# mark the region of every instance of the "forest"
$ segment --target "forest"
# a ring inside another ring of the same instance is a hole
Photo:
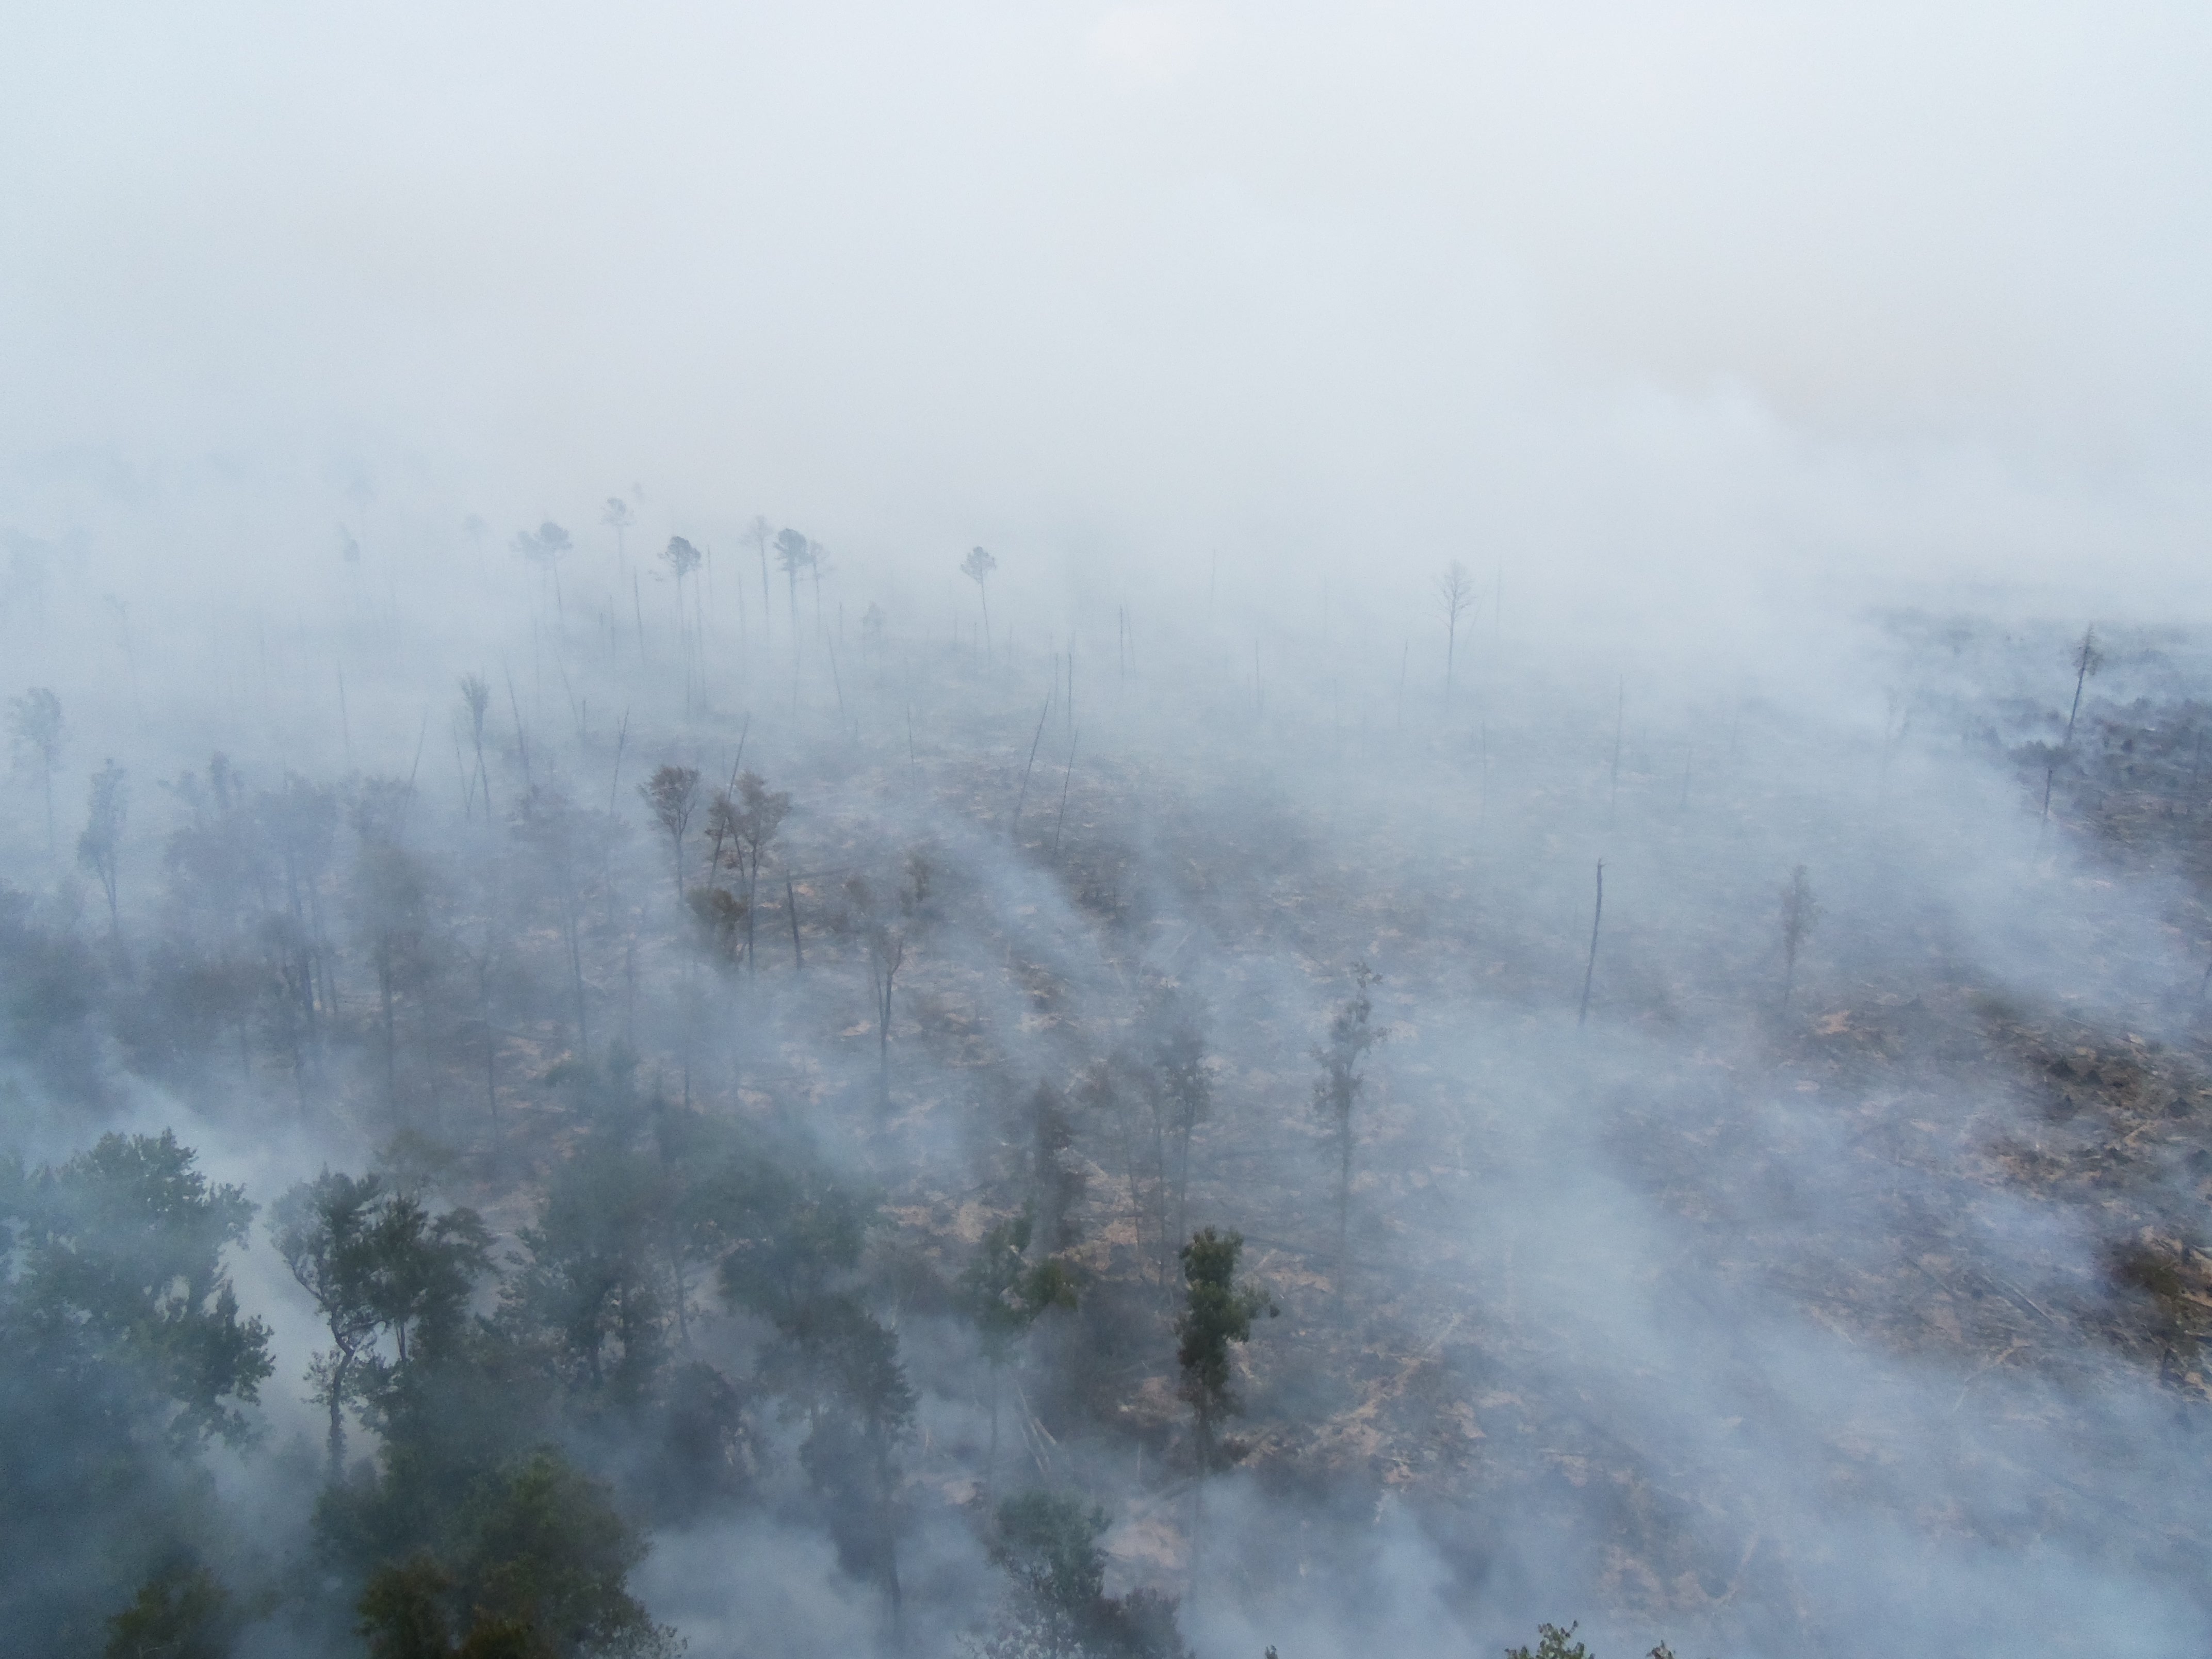
[[[241,605],[191,646],[72,582],[70,549],[15,532],[3,626],[24,662],[51,634],[87,642],[6,696],[11,757],[0,839],[0,1644],[21,1654],[410,1659],[807,1653],[1305,1659],[1376,1646],[1543,1655],[2174,1652],[2212,1628],[2199,1457],[2212,1279],[2202,1209],[2212,1181],[2211,651],[2184,630],[1900,610],[1856,617],[1848,673],[1814,684],[1589,668],[1519,627],[1514,572],[1442,561],[1383,628],[1341,605],[1314,628],[1252,621],[1215,592],[1054,611],[1014,551],[947,553],[918,592],[764,517],[715,538],[615,495],[580,529],[463,523],[404,556],[343,531],[295,611]]]

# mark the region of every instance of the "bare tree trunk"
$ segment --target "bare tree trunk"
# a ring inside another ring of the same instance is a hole
[[[1048,696],[1042,708],[1030,751],[1025,764],[1015,811],[1010,827],[1010,840],[1018,845],[1018,836],[1019,818],[1024,804],[1033,763],[1048,714],[1052,697]]]
[[[1584,981],[1582,992],[1577,1021],[1578,1028],[1585,1024],[1591,992],[1602,909],[1603,885],[1602,879],[1603,860],[1599,860],[1596,866],[1596,893],[1593,920],[1593,925]]]
[[[330,1381],[330,1415],[326,1446],[330,1483],[335,1486],[343,1475],[345,1443],[343,1413],[344,1387],[346,1376],[350,1368],[351,1358],[341,1350],[331,1371]]]

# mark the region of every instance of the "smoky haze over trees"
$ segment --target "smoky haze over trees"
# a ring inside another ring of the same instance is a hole
[[[1775,12],[1118,6],[945,17],[928,9],[450,18],[406,1],[359,16],[54,10],[4,53],[0,459],[0,1650],[70,1656],[1088,1656],[2161,1654],[2212,1650],[2201,1443],[2212,1423],[2212,635],[2204,629],[2207,218],[2203,29],[2175,10]]]
[[[994,653],[833,570],[819,623],[763,642],[703,580],[635,647],[619,549],[569,553],[567,621],[525,588],[454,666],[408,611],[336,622],[357,767],[295,695],[241,709],[184,689],[150,732],[94,683],[18,693],[22,729],[69,732],[54,781],[86,791],[76,859],[55,856],[34,742],[6,819],[8,1458],[30,1503],[0,1619],[33,1651],[652,1654],[743,1640],[794,1651],[1176,1654],[1433,1630],[1501,1647],[1564,1618],[1600,1647],[1880,1651],[1897,1618],[1936,1619],[1962,1652],[2113,1636],[2106,1589],[2169,1630],[2209,1618],[2183,1550],[2203,1505],[2179,1448],[2207,1404],[2197,1293],[2212,1281],[2192,1216],[2212,1178],[2211,921],[2195,864],[2212,652],[2182,636],[1898,611],[1863,632],[1865,729],[1602,670],[1566,677],[1504,629],[1475,662],[1433,664],[1434,721],[1400,729],[1393,619],[1277,639],[1285,683],[1255,709],[1235,657],[1164,616],[1151,665],[1102,675],[1075,745],[1068,665],[1115,615],[1044,623],[1010,600]],[[109,1471],[70,1534],[38,1521],[98,1469]],[[1026,810],[1048,740],[1062,774],[1054,812]],[[1393,1608],[1377,1588],[1416,1566],[1440,1588]],[[2042,1504],[2041,1555],[2019,1554],[2011,1516]],[[839,604],[875,616],[833,668]]]

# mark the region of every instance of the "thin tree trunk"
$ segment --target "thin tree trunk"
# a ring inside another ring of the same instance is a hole
[[[1024,804],[1031,771],[1043,728],[1048,716],[1051,698],[1048,695],[1042,708],[1030,751],[1025,764],[1016,809],[1010,828],[1010,840],[1018,845],[1018,836],[1019,819]]]
[[[343,1419],[344,1382],[352,1360],[342,1350],[331,1373],[330,1387],[330,1419],[326,1443],[330,1485],[336,1486],[343,1475],[345,1443]]]
[[[1056,860],[1060,846],[1072,777],[1073,764],[1076,751],[1075,736],[1072,733],[1070,751],[1063,781],[1063,791],[1056,819],[1052,847],[1052,856]]]
[[[1602,910],[1603,884],[1602,880],[1603,861],[1599,860],[1596,866],[1595,903],[1589,954],[1578,1012],[1577,1027],[1585,1024],[1589,1003]]]

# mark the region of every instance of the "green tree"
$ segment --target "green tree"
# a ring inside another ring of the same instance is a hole
[[[267,1326],[257,1317],[241,1317],[222,1254],[246,1243],[253,1207],[238,1186],[213,1184],[196,1168],[196,1154],[166,1130],[159,1136],[107,1134],[88,1151],[32,1180],[17,1245],[22,1253],[17,1290],[39,1316],[76,1324],[112,1362],[140,1370],[175,1407],[168,1425],[172,1440],[182,1445],[213,1437],[240,1443],[251,1431],[243,1407],[257,1402],[258,1384],[270,1374]]]
[[[1009,1576],[1012,1595],[980,1647],[986,1659],[1183,1659],[1185,1650],[1176,1625],[1176,1601],[1141,1589],[1118,1598],[1104,1593],[1104,1559],[1098,1544],[1109,1524],[1103,1510],[1072,1494],[1038,1490],[1010,1496],[998,1508],[988,1550],[992,1561]]]
[[[667,1328],[672,1308],[662,1259],[663,1219],[669,1205],[668,1180],[658,1160],[594,1138],[558,1167],[534,1224],[518,1235],[528,1257],[503,1296],[507,1312],[551,1339],[563,1381],[571,1390],[616,1406],[635,1406],[650,1394],[668,1357]]]
[[[444,1552],[419,1551],[372,1574],[356,1607],[374,1659],[659,1659],[679,1650],[672,1630],[656,1624],[628,1589],[626,1578],[647,1552],[643,1538],[615,1510],[605,1487],[577,1472],[553,1451],[541,1449],[481,1480],[450,1522]],[[465,1633],[456,1646],[450,1632],[465,1624]]]
[[[1176,1322],[1181,1398],[1194,1409],[1200,1479],[1215,1461],[1215,1431],[1221,1419],[1243,1409],[1231,1382],[1231,1346],[1249,1341],[1253,1318],[1263,1310],[1272,1318],[1279,1311],[1269,1297],[1257,1288],[1236,1282],[1243,1240],[1237,1231],[1219,1232],[1209,1226],[1194,1233],[1180,1252],[1187,1285],[1186,1306]]]
[[[1591,1659],[1584,1644],[1573,1639],[1577,1626],[1573,1624],[1563,1628],[1547,1623],[1539,1625],[1539,1642],[1533,1652],[1527,1645],[1506,1650],[1506,1659]]]
[[[222,1585],[204,1567],[179,1563],[156,1572],[141,1588],[130,1607],[108,1620],[104,1659],[228,1659],[235,1633],[235,1623]]]
[[[295,1279],[314,1303],[331,1338],[331,1347],[313,1357],[308,1374],[314,1400],[329,1412],[326,1443],[330,1476],[334,1481],[343,1472],[345,1441],[344,1411],[359,1398],[364,1376],[361,1364],[370,1351],[380,1324],[375,1280],[378,1261],[375,1237],[380,1211],[388,1197],[380,1176],[372,1174],[357,1178],[325,1170],[313,1181],[298,1183],[271,1210],[271,1240]]]
[[[97,1652],[112,1637],[201,1640],[205,1600],[191,1579],[195,1551],[220,1538],[210,1484],[196,1455],[211,1437],[242,1444],[252,1436],[247,1408],[270,1369],[266,1328],[240,1313],[222,1257],[244,1243],[252,1208],[236,1188],[211,1184],[198,1169],[192,1151],[164,1136],[110,1136],[65,1164],[33,1171],[3,1157],[0,1160],[0,1411],[9,1431],[0,1434],[0,1557],[9,1566],[1,1621],[12,1651]]]
[[[380,1205],[368,1240],[372,1252],[371,1303],[380,1327],[394,1345],[397,1365],[405,1367],[421,1348],[453,1337],[462,1326],[476,1283],[493,1270],[490,1235],[476,1211],[463,1207],[433,1214],[416,1194],[394,1191]]]
[[[856,1269],[876,1212],[873,1200],[810,1171],[733,1173],[725,1188],[719,1226],[727,1246],[719,1272],[725,1298],[768,1321],[775,1336],[762,1357],[761,1380],[808,1425],[799,1458],[825,1506],[831,1534],[846,1570],[879,1586],[894,1625],[902,1602],[896,1550],[899,1451],[912,1429],[915,1399],[898,1356],[898,1339],[869,1310]]]

